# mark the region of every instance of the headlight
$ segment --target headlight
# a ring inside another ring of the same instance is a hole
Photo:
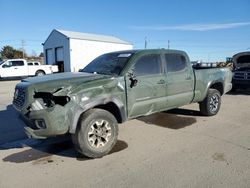
[[[40,120],[35,120],[36,127],[40,129],[46,129],[46,125],[44,120],[42,119],[38,119]]]
[[[37,110],[41,110],[45,108],[43,104],[43,103],[42,99],[36,99],[31,105],[31,110],[36,111]]]

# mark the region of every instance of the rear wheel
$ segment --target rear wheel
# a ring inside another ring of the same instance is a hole
[[[200,111],[203,115],[208,116],[212,116],[217,114],[220,108],[221,102],[221,95],[219,91],[215,89],[209,89],[206,97],[203,101],[199,103]]]
[[[45,75],[45,72],[40,70],[39,70],[34,74],[37,76],[41,76]]]
[[[103,156],[109,153],[117,141],[118,133],[118,128],[117,121],[113,115],[107,111],[100,109],[91,109],[83,114],[79,120],[77,128],[76,133],[72,135],[72,139],[77,151],[82,154],[88,157],[93,158],[98,158]]]

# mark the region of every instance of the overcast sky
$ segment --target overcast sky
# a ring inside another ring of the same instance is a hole
[[[192,60],[215,61],[222,61],[236,53],[242,51],[250,50],[250,0],[209,0],[205,1],[199,0],[132,0],[99,0],[80,1],[72,0],[68,1],[64,0],[0,0],[1,15],[0,48],[6,45],[11,45],[16,48],[20,48],[23,44],[26,50],[29,54],[34,53],[38,54],[43,51],[41,43],[45,41],[48,36],[53,29],[58,29],[108,35],[112,35],[134,44],[134,48],[144,48],[145,37],[146,39],[148,48],[168,48],[168,40],[170,48],[184,50],[188,52]]]

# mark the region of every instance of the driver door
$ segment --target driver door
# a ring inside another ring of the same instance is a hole
[[[127,74],[126,78],[127,96],[128,118],[132,118],[144,115],[152,114],[154,112],[162,110],[166,107],[166,80],[164,72],[163,74],[163,69],[162,62],[160,54],[145,54],[136,59],[135,63],[131,70],[133,75],[133,78]],[[137,83],[133,85],[132,80],[130,79],[134,79]]]

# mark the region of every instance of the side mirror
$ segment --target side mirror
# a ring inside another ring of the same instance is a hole
[[[130,81],[130,88],[132,88],[137,85],[138,81],[136,78],[136,75],[135,75],[133,70],[132,70],[128,72],[128,76]]]
[[[138,81],[138,80],[134,78],[130,78],[129,80],[131,81],[130,87],[132,88],[137,85]]]

